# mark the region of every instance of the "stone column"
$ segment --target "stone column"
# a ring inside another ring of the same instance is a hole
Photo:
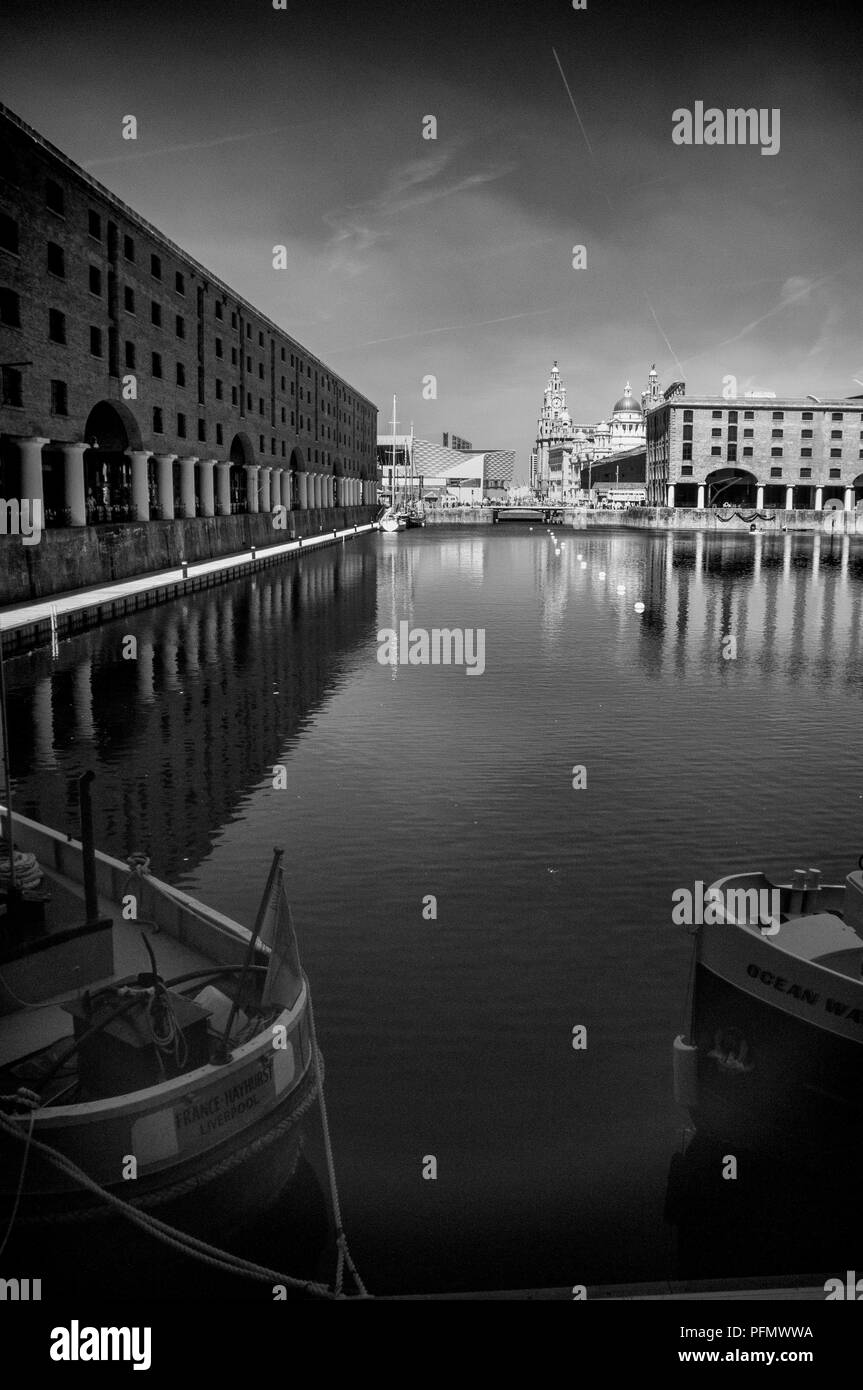
[[[245,466],[247,481],[247,510],[251,513],[257,513],[259,509],[258,486],[258,480],[259,466],[254,464]]]
[[[666,504],[669,508],[673,508],[675,504],[675,484],[667,484],[667,497]]]
[[[62,459],[65,507],[70,511],[70,526],[83,526],[87,524],[83,457],[87,444],[75,442],[58,445],[58,451]]]
[[[298,473],[298,480],[299,502],[301,509],[308,509],[308,474],[304,471]]]
[[[198,459],[194,456],[181,458],[181,498],[184,511],[187,518],[193,518],[196,514],[195,479],[195,466]]]
[[[230,462],[217,462],[216,466],[217,482],[217,514],[227,516],[231,514],[230,473],[231,466]]]
[[[759,510],[763,509],[764,505],[764,496],[765,490],[764,485],[758,484],[756,488],[756,508]]]
[[[786,488],[785,509],[792,510],[794,506],[793,486],[789,485]]]
[[[697,490],[697,509],[703,509],[705,505],[705,484],[699,484]]]
[[[31,518],[35,517],[35,501],[40,503],[40,520],[44,513],[44,497],[42,463],[42,448],[50,441],[46,438],[12,436],[12,442],[18,447],[20,463],[20,483],[19,502],[29,498],[31,505]]]
[[[264,512],[269,512],[271,504],[270,500],[271,494],[271,480],[272,470],[270,466],[264,465],[260,467],[260,510]]]
[[[844,493],[844,512],[851,512],[855,510],[855,490],[853,486],[846,486]]]
[[[819,485],[815,487],[814,509],[817,511],[823,511],[823,485]]]
[[[287,512],[292,510],[292,473],[290,469],[286,468],[281,471],[281,501]]]
[[[202,514],[207,517],[215,516],[214,483],[214,472],[216,459],[199,460],[200,491]]]
[[[162,518],[168,520],[174,519],[173,464],[177,456],[173,454],[154,454],[157,467],[158,504]]]
[[[134,519],[140,521],[148,521],[150,517],[149,502],[148,469],[147,465],[149,456],[148,450],[127,450],[124,456],[130,460],[132,479],[132,506]]]

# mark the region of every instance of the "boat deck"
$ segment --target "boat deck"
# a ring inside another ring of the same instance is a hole
[[[91,982],[87,987],[92,991],[111,984],[115,980],[150,970],[150,961],[140,937],[145,930],[156,958],[159,974],[167,979],[198,969],[206,969],[214,963],[199,952],[178,941],[167,932],[124,919],[117,904],[99,895],[99,915],[113,920],[114,974],[106,979]],[[73,1034],[72,1016],[61,1006],[79,997],[81,990],[66,992],[46,1001],[0,1016],[0,1069]],[[43,871],[52,893],[49,914],[54,921],[67,925],[84,920],[84,893],[82,885],[43,866]]]

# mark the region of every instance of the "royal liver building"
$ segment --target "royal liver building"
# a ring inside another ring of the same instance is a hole
[[[545,390],[543,404],[538,423],[536,446],[531,458],[531,471],[530,482],[532,489],[543,494],[549,491],[549,467],[551,450],[573,443],[574,429],[566,403],[566,389],[561,378],[558,365],[555,359]]]

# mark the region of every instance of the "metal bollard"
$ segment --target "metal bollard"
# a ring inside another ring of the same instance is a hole
[[[183,580],[188,580],[188,562],[185,558],[181,562],[181,571]]]

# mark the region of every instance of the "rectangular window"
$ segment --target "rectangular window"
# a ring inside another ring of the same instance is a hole
[[[128,235],[124,235],[123,242],[123,254],[125,259],[130,262],[134,262],[135,258],[135,250],[134,241],[132,237]]]
[[[223,343],[222,339],[217,337],[215,340],[215,353],[216,357],[221,358],[223,357]]]
[[[259,363],[258,368],[259,377],[262,381],[264,378],[264,367],[262,363]]]
[[[727,436],[729,441],[736,441],[738,436],[738,430],[736,425],[731,425],[728,427]]]
[[[54,309],[49,309],[49,339],[55,343],[66,344],[66,323],[65,316],[61,311]]]
[[[286,456],[286,444],[283,439],[281,442],[281,455],[284,459]]]
[[[215,395],[217,400],[223,400],[223,384],[221,379],[215,379]]]
[[[177,314],[175,327],[176,329],[176,336],[182,340],[185,336],[185,322],[183,316]]]
[[[68,406],[67,383],[59,380],[51,380],[51,413],[56,415],[65,416],[68,414]]]
[[[264,436],[260,434],[259,439],[259,452],[264,454],[265,448],[265,443]]]
[[[770,476],[773,478],[782,478],[782,467],[771,467],[770,472]]]
[[[135,347],[134,343],[130,341],[125,341],[125,367],[131,370],[135,370]]]
[[[809,411],[803,411],[801,416],[802,420],[807,421],[813,420],[813,412]]]
[[[712,419],[722,419],[722,410],[712,410]]]
[[[801,429],[801,437],[805,439],[811,439],[813,436],[813,429]]]
[[[812,474],[812,467],[801,467],[799,471],[801,478],[811,478]]]
[[[714,438],[721,438],[722,434],[721,428],[715,428],[711,430],[711,436]]]
[[[223,307],[222,302],[217,300],[215,303],[215,315],[216,319],[221,320],[223,319]]]
[[[206,420],[198,418],[198,442],[206,442]]]
[[[162,407],[154,407],[152,414],[152,424],[153,432],[161,435],[164,431]]]
[[[265,404],[263,398],[259,398],[259,414],[263,416],[265,413]]]
[[[90,342],[90,354],[95,357],[103,357],[102,334],[101,329],[95,326],[90,326],[89,334]]]
[[[258,336],[259,346],[262,347],[264,346],[264,337],[263,332],[259,332]]]
[[[102,234],[101,225],[101,215],[96,211],[91,208],[88,212],[88,234],[96,240],[101,241]]]
[[[124,288],[124,307],[125,311],[134,314],[135,312],[135,294],[134,289],[130,286],[126,285]]]
[[[246,370],[251,373],[252,367],[252,362],[251,357],[247,355],[246,358]]]
[[[0,248],[18,255],[19,246],[18,225],[13,218],[0,211]]]
[[[150,272],[152,277],[158,280],[162,279],[162,267],[160,258],[156,253],[151,253],[150,262]]]
[[[238,317],[236,312],[232,310],[231,319],[231,324],[232,328],[236,329],[238,325]]]
[[[281,407],[281,423],[286,423],[286,411],[284,407]]]
[[[737,458],[737,445],[733,443],[729,443],[727,449],[727,461],[732,462],[736,462]]]
[[[771,437],[775,439],[783,439],[783,429],[780,428],[776,428],[771,430]]]
[[[286,351],[284,347],[281,347],[281,351],[280,356],[282,362],[285,362],[286,358]]]
[[[52,179],[46,180],[45,191],[45,199],[47,208],[58,215],[64,215],[64,195],[62,187]]]
[[[22,387],[23,378],[21,371],[9,366],[3,366],[0,370],[0,382],[2,382],[2,405],[10,407],[19,408],[23,406]]]
[[[784,411],[773,411],[772,416],[773,420],[784,420]]]
[[[246,393],[246,406],[247,410],[252,410],[252,398],[250,393]]]
[[[252,333],[250,324],[246,323],[246,338],[251,340]]]
[[[842,450],[839,448],[830,448],[830,458],[842,458]]]
[[[274,437],[271,437],[271,455],[275,456],[276,452],[276,441]]]
[[[237,406],[238,402],[238,392],[236,387],[232,385],[231,392],[231,400],[233,406]]]
[[[238,355],[236,347],[231,347],[231,361],[233,366],[236,366],[238,363]]]
[[[834,440],[842,440],[843,436],[843,430],[831,430],[830,438]]]
[[[178,294],[185,296],[185,282],[183,273],[177,271],[175,274],[175,289]]]
[[[728,422],[736,424],[738,420],[738,412],[735,410],[729,410],[728,415]]]
[[[162,325],[162,318],[161,305],[155,301],[151,301],[151,321],[154,326],[161,327]]]
[[[801,457],[806,458],[812,458],[812,447],[803,447],[800,451]]]
[[[783,450],[781,446],[771,447],[771,457],[783,457]]]
[[[162,361],[161,353],[156,352],[151,353],[151,373],[154,378],[161,379],[163,374]]]
[[[0,292],[0,322],[6,326],[20,328],[20,303],[18,294],[11,289],[3,288]]]
[[[681,468],[681,476],[693,476],[693,466],[690,464],[684,464]]]
[[[223,445],[223,427],[221,423],[216,423],[216,441],[217,445]]]
[[[65,260],[63,247],[53,242],[47,242],[47,268],[50,273],[61,278],[65,278]]]
[[[180,362],[176,362],[176,384],[180,387],[185,387],[186,383],[185,370],[184,364]]]
[[[720,446],[712,446],[711,449],[711,456],[721,456],[722,451]]]
[[[837,468],[829,468],[829,477],[832,479],[839,479],[841,476],[841,469]]]
[[[280,388],[283,393],[286,389],[286,378],[283,376],[281,376],[280,381]]]
[[[186,417],[184,413],[178,413],[177,418],[177,435],[181,438],[186,438]]]
[[[91,293],[97,296],[101,296],[102,292],[102,276],[101,269],[96,266],[90,265],[88,270],[89,276],[89,289]]]
[[[842,412],[831,412],[831,421],[842,421],[844,417]]]
[[[754,411],[748,410],[744,412],[744,420],[755,420]]]
[[[743,449],[743,457],[753,457],[753,447],[749,446],[745,446]]]

